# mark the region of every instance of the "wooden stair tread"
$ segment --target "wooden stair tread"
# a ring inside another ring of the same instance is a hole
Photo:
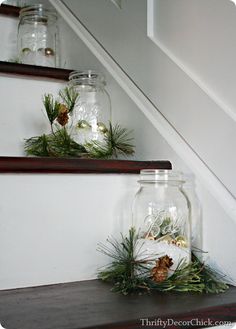
[[[23,64],[8,62],[0,61],[0,73],[6,74],[9,75],[16,75],[32,77],[47,78],[45,79],[61,80],[66,81],[69,79],[69,75],[73,70],[58,68],[40,66]]]
[[[231,287],[226,293],[217,295],[184,294],[178,293],[162,293],[147,295],[139,295],[125,296],[111,292],[109,285],[97,280],[87,281],[30,288],[13,290],[0,291],[0,321],[5,328],[16,329],[22,328],[27,329],[63,329],[99,328],[134,329],[141,328],[141,323],[140,319],[172,319],[176,321],[189,321],[196,318],[200,320],[211,321],[213,325],[218,321],[236,321],[236,287]],[[194,328],[202,328],[202,325],[195,325]],[[155,328],[163,328],[163,326],[155,326]],[[193,327],[189,323],[188,328]]]
[[[168,161],[141,161],[119,160],[102,160],[86,159],[70,158],[66,159],[58,158],[25,157],[8,157],[0,156],[0,173],[52,173],[73,173],[77,174],[79,173],[114,174],[119,173],[134,174],[138,174],[141,169],[171,169],[173,165]]]
[[[3,15],[14,17],[19,17],[20,8],[18,7],[5,4],[1,4],[0,7],[0,14]]]

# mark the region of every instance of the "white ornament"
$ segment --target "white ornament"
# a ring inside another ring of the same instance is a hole
[[[1,324],[0,322],[0,329],[7,329],[5,328],[1,325]]]
[[[230,1],[234,3],[235,6],[236,4],[236,0],[232,0]]]

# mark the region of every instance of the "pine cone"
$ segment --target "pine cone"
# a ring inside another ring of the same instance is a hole
[[[156,265],[151,271],[151,275],[152,279],[156,282],[161,282],[167,279],[168,275],[168,270],[173,264],[172,257],[171,259],[168,255],[164,255],[166,256],[161,257],[156,261]]]
[[[168,275],[168,269],[166,268],[158,268],[154,267],[151,272],[152,274],[152,279],[156,282],[162,282],[166,280]]]
[[[64,104],[60,104],[59,112],[57,118],[58,123],[62,126],[64,126],[68,123],[69,119],[68,113],[68,109]]]
[[[161,257],[158,259],[159,263],[160,268],[161,267],[165,267],[170,268],[173,264],[172,257],[171,259],[168,255],[164,255],[166,256]]]

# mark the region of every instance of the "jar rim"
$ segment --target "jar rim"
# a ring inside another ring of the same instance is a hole
[[[97,71],[90,69],[86,70],[78,70],[72,71],[69,75],[69,80],[71,83],[75,83],[83,85],[84,84],[97,84],[97,83],[105,86],[106,85],[105,76],[101,73]]]
[[[41,3],[38,4],[30,5],[23,7],[20,11],[20,13],[19,18],[23,18],[23,17],[32,15],[43,16],[50,16],[57,20],[57,12],[52,9],[47,7],[43,4],[39,4]]]
[[[174,171],[170,169],[143,169],[139,171],[141,172],[140,173],[141,179],[137,182],[143,183],[148,182],[146,183],[155,182],[175,182],[184,183],[185,181],[184,176],[183,178],[183,173],[179,171]]]

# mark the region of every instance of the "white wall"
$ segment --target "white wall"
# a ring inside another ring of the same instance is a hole
[[[197,1],[193,0],[185,1],[187,0],[173,1],[169,0],[163,1],[154,1],[156,15],[154,21],[154,33],[157,40],[173,54],[192,74],[194,79],[198,79],[200,84],[204,84],[208,92],[212,93],[231,111],[235,120],[236,106],[235,88],[234,85],[236,73],[235,60],[236,47],[235,42],[236,14],[236,8],[233,2],[229,0],[222,1],[220,0],[201,0]]]
[[[128,225],[130,210],[129,205],[137,188],[137,176],[127,175],[0,175],[0,192],[1,196],[0,209],[0,289],[6,289],[82,280],[96,278],[98,268],[107,263],[107,258],[96,251],[98,242],[105,242],[108,235],[118,236],[123,228]]]

